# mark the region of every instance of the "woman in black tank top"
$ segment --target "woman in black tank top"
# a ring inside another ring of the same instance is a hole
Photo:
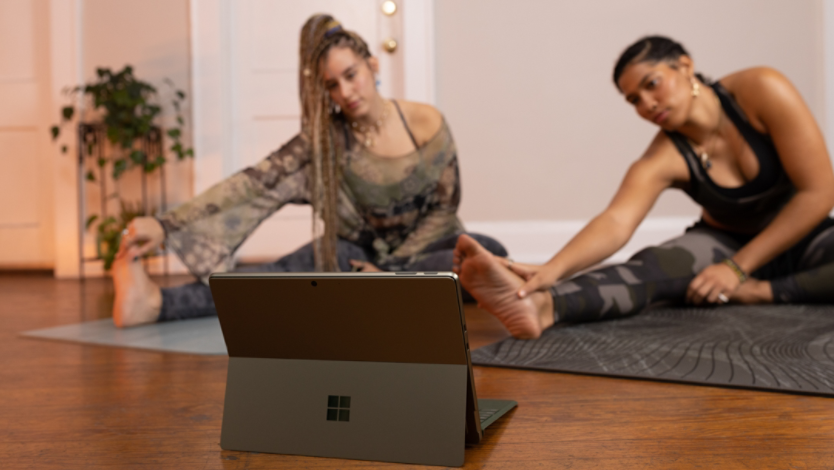
[[[517,337],[534,337],[557,321],[584,321],[635,313],[657,300],[679,300],[695,304],[797,302],[834,302],[834,222],[827,216],[834,206],[834,175],[821,131],[795,87],[779,72],[766,68],[743,69],[711,84],[694,71],[694,61],[680,44],[667,38],[654,36],[641,39],[623,52],[614,70],[614,84],[639,115],[661,128],[642,157],[631,166],[611,203],[544,266],[523,265],[492,257],[473,240],[462,236],[456,250],[456,266],[465,287]],[[574,274],[600,262],[620,249],[629,239],[662,192],[669,187],[683,190],[703,208],[702,219],[682,235],[661,245],[642,250],[625,264],[603,268],[570,279]]]

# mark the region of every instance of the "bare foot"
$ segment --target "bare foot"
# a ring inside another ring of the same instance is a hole
[[[133,254],[129,252],[117,257],[112,266],[111,272],[115,287],[115,299],[113,313],[114,324],[118,327],[126,327],[155,322],[159,315],[162,303],[161,290],[148,276],[139,260],[134,260]]]
[[[735,293],[731,296],[730,301],[735,303],[744,304],[766,304],[773,303],[773,295],[771,285],[769,281],[765,281],[749,278],[736,289]]]
[[[522,299],[518,297],[517,291],[525,283],[521,278],[500,264],[493,255],[469,236],[461,235],[458,239],[454,254],[455,270],[460,276],[463,287],[475,297],[481,307],[497,317],[514,337],[524,339],[538,338],[543,330],[551,326],[554,322],[552,298],[547,292],[535,292]]]

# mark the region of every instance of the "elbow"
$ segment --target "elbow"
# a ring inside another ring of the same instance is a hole
[[[819,214],[823,217],[828,216],[834,208],[834,186],[827,186],[810,189],[799,190],[796,196],[803,195],[804,202],[803,204],[805,208]]]
[[[830,213],[834,207],[834,186],[827,186],[815,192],[813,199],[818,201],[820,211],[825,213],[826,215]]]
[[[616,241],[617,250],[622,249],[626,245],[633,235],[636,230],[636,227],[632,228],[621,223],[614,232],[614,236]]]
[[[834,208],[834,186],[830,186],[832,187],[828,187],[824,198],[822,199],[826,202],[824,204],[826,213],[831,213]]]
[[[603,216],[606,220],[606,228],[609,235],[608,239],[613,246],[614,251],[618,250],[624,246],[630,239],[636,229],[636,225],[623,220],[613,214],[609,214],[605,213]]]

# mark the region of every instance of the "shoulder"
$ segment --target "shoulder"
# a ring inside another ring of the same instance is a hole
[[[768,67],[754,67],[735,72],[720,79],[719,82],[729,91],[735,95],[744,97],[753,96],[760,92],[770,93],[783,91],[787,88],[793,88],[792,84],[782,73],[775,69]]]
[[[253,167],[264,171],[270,169],[284,173],[292,173],[302,168],[310,163],[310,146],[307,138],[303,133],[299,133],[289,140],[276,150],[267,155],[267,157]]]
[[[768,117],[784,111],[785,107],[804,106],[804,102],[801,96],[789,79],[779,71],[768,67],[757,67],[739,71],[722,78],[719,82],[733,95],[740,107],[744,110],[754,127],[761,126],[760,131],[767,128],[766,122]]]
[[[294,136],[269,155],[268,158],[282,158],[291,155],[300,158],[308,157],[309,143],[307,138],[302,132]]]
[[[407,123],[419,145],[421,146],[430,140],[440,129],[443,123],[443,115],[433,106],[428,104],[399,100],[396,101],[402,111]]]

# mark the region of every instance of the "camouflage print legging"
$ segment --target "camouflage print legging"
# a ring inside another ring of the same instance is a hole
[[[664,301],[682,302],[689,284],[699,272],[708,266],[732,256],[752,238],[715,229],[700,221],[683,235],[656,246],[641,250],[625,263],[594,270],[560,283],[551,288],[557,321],[576,322],[613,318],[639,312],[653,302]],[[752,274],[755,279],[770,280],[775,303],[834,303],[834,220],[826,219],[799,243]]]
[[[209,286],[197,281],[177,287],[162,289],[162,307],[157,321],[167,321],[217,315]],[[453,251],[459,234],[454,234],[442,238],[426,246],[414,260],[404,266],[378,266],[382,269],[392,271],[451,271]],[[238,269],[241,272],[309,272],[315,270],[313,248],[310,243],[272,263]],[[337,248],[338,263],[342,272],[352,270],[349,260],[372,261],[370,250],[362,250],[359,245],[340,239]],[[505,248],[497,241],[488,236],[469,233],[474,238],[489,251],[499,256],[507,256]],[[471,295],[463,291],[464,300],[471,300]]]

